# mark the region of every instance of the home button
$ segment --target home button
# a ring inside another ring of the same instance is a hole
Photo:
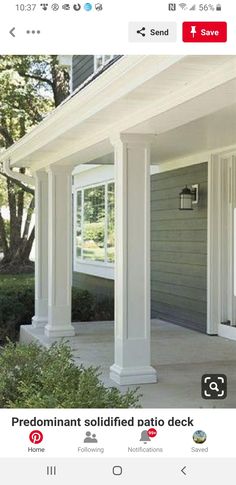
[[[123,472],[123,470],[121,466],[114,466],[112,470],[113,475],[117,476],[121,476]]]

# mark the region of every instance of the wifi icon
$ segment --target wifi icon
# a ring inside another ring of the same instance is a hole
[[[185,3],[180,3],[179,6],[182,10],[187,10],[188,8],[187,4]]]

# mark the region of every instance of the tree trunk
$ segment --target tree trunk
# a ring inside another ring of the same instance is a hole
[[[52,87],[54,99],[55,107],[59,106],[69,95],[70,94],[69,85],[69,79],[70,77],[68,72],[67,69],[59,69],[58,63],[57,56],[52,56],[51,70],[52,80]]]
[[[0,263],[0,274],[9,274],[30,273],[34,273],[34,264],[29,258],[33,243],[34,239],[34,230],[26,244],[22,239],[20,246],[21,247],[13,245],[10,250],[8,250],[6,254]]]
[[[8,250],[8,246],[7,237],[4,220],[1,213],[1,209],[0,212],[0,246],[3,252],[3,254],[6,254]]]
[[[25,225],[22,232],[22,221],[21,206],[20,209],[15,199],[10,197],[10,220],[10,240],[8,241],[5,224],[5,223],[0,211],[0,245],[3,252],[3,258],[0,262],[0,273],[16,273],[33,272],[34,268],[34,263],[29,259],[34,240],[35,232],[34,227],[29,235],[31,219],[34,207],[34,198],[30,203],[26,217]],[[19,211],[19,218],[17,215],[17,208]]]

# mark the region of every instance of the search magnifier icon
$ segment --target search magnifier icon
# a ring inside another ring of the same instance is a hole
[[[205,374],[202,376],[201,383],[201,394],[203,399],[216,400],[226,399],[227,395],[227,376],[224,374]]]
[[[219,390],[218,386],[216,382],[211,382],[209,386],[209,387],[212,391],[216,391],[219,392]]]

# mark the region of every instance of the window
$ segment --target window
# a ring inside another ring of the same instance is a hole
[[[88,262],[114,263],[115,253],[115,237],[114,233],[115,227],[114,184],[112,181],[104,184],[84,188],[77,191],[76,208],[76,258],[81,261]]]
[[[97,55],[95,56],[94,57],[94,72],[96,72],[101,69],[102,69],[102,67],[106,65],[112,58],[113,60],[114,55]]]

